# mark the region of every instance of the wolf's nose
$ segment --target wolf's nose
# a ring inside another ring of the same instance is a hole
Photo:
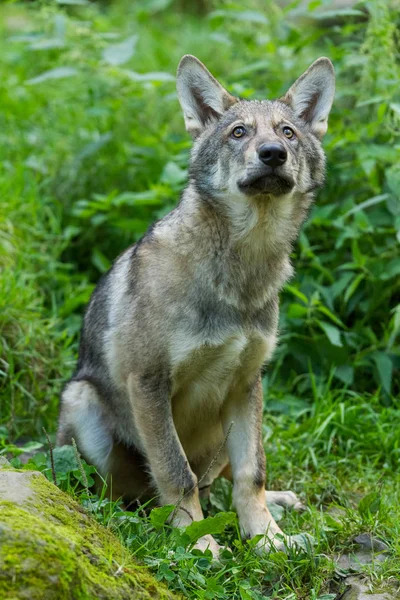
[[[283,145],[279,143],[263,143],[258,149],[258,154],[261,161],[265,164],[273,168],[281,165],[285,163],[287,158],[287,152]]]

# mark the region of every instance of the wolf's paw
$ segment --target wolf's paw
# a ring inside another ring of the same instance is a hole
[[[276,504],[285,508],[290,508],[296,511],[302,511],[306,510],[306,507],[295,494],[291,491],[272,491],[266,490],[265,493],[266,501],[267,505],[272,503]]]
[[[298,534],[291,536],[280,533],[275,535],[270,535],[266,534],[256,545],[256,551],[259,553],[267,553],[276,551],[285,552],[292,548],[306,552],[309,552],[313,548],[315,541],[313,537],[309,534],[305,533]]]
[[[206,549],[210,549],[213,555],[214,559],[218,559],[219,554],[223,547],[219,545],[213,537],[209,533],[199,539],[194,546],[195,549],[200,549],[203,553]]]

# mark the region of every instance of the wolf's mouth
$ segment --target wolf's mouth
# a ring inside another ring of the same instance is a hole
[[[286,176],[279,175],[275,172],[270,172],[261,174],[238,181],[237,184],[240,190],[248,195],[265,194],[281,195],[289,192],[294,186],[294,180]]]

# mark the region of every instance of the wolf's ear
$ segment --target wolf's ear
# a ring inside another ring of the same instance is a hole
[[[203,64],[195,57],[191,55],[185,55],[181,60],[178,67],[177,76],[177,87],[178,97],[183,111],[186,128],[194,139],[200,134],[207,122],[217,119],[231,106],[239,100],[230,95],[211,74]]]
[[[301,118],[309,124],[314,134],[321,139],[327,131],[328,117],[334,97],[335,89],[335,77],[333,65],[328,58],[322,57],[315,61],[296,81],[290,88],[282,100],[291,106],[297,116]]]

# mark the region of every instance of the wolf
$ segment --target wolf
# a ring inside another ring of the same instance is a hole
[[[299,505],[293,492],[265,492],[266,462],[262,439],[263,393],[261,379],[262,368],[272,356],[278,337],[279,292],[293,273],[289,255],[317,190],[324,183],[325,159],[321,141],[325,133],[335,90],[334,70],[329,58],[319,58],[297,79],[284,96],[276,100],[245,100],[232,96],[194,55],[184,55],[177,70],[177,91],[187,130],[194,140],[190,159],[188,183],[176,208],[152,226],[139,242],[126,249],[96,287],[85,314],[76,371],[62,392],[57,443],[63,445],[75,440],[84,458],[111,482],[113,496],[129,501],[156,497],[160,504],[177,504],[172,523],[180,528],[204,517],[199,500],[219,474],[230,470],[233,481],[233,504],[238,514],[241,534],[246,539],[262,534],[258,546],[261,552],[289,542],[272,517],[265,500],[272,500],[288,506]],[[211,536],[203,536],[197,546],[217,554],[221,548]]]

